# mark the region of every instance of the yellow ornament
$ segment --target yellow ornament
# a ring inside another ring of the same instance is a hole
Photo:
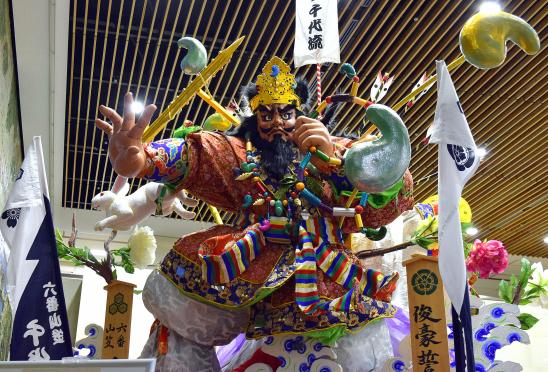
[[[261,105],[282,104],[288,104],[293,105],[299,108],[301,103],[299,96],[295,93],[296,81],[294,76],[290,72],[290,68],[283,60],[278,57],[274,57],[263,67],[263,73],[258,76],[256,84],[258,92],[259,93],[250,100],[250,106],[253,112]]]
[[[207,118],[204,123],[203,128],[210,131],[216,130],[224,132],[231,128],[232,124],[231,122],[218,113],[214,113]]]
[[[470,207],[468,203],[465,199],[461,197],[459,201],[459,214],[461,223],[471,223],[472,219],[472,212]],[[436,205],[435,209],[435,215],[437,215],[437,206],[439,198],[437,194],[432,196],[431,196],[423,201],[422,204]]]
[[[488,69],[496,67],[500,65],[504,62],[506,55],[506,41],[510,40],[516,44],[524,51],[529,54],[536,54],[540,49],[540,41],[537,32],[524,20],[511,14],[501,11],[492,13],[486,12],[477,13],[468,20],[464,25],[460,34],[460,47],[463,55],[468,62],[481,69]]]

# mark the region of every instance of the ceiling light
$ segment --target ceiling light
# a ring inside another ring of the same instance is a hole
[[[488,153],[486,149],[483,147],[479,147],[481,148],[477,148],[476,153],[479,156],[480,160],[483,160],[487,154]]]
[[[138,101],[134,101],[131,105],[131,109],[135,114],[139,114],[143,112],[144,108],[144,104]]]
[[[477,228],[473,227],[468,227],[465,231],[465,233],[469,236],[474,236],[478,234],[479,230]]]
[[[479,11],[483,13],[496,13],[501,11],[502,10],[501,5],[496,2],[489,1],[482,3],[479,8]]]

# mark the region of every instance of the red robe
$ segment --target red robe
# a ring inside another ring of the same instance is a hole
[[[295,303],[295,282],[293,276],[295,270],[294,253],[291,245],[281,245],[265,241],[263,249],[242,273],[228,283],[208,284],[198,252],[200,248],[205,253],[222,252],[229,244],[243,237],[245,232],[243,227],[221,225],[185,236],[178,240],[163,262],[161,270],[183,293],[201,301],[225,308],[251,307],[251,322],[247,333],[249,337],[261,337],[272,334],[325,330],[341,325],[347,332],[359,329],[369,321],[378,317],[391,316],[395,310],[388,304],[378,300],[388,300],[397,278],[393,277],[380,288],[376,288],[371,293],[371,298],[366,298],[361,307],[347,314],[329,313],[313,319],[301,313]],[[241,210],[242,202],[246,193],[254,190],[252,180],[236,181],[233,169],[246,162],[246,151],[244,139],[206,131],[189,134],[186,139],[187,163],[186,174],[176,190],[184,189],[205,202],[222,210],[237,213]],[[411,174],[406,170],[402,187],[395,198],[379,209],[366,205],[362,217],[365,226],[375,228],[388,224],[413,205]],[[322,299],[331,300],[344,295],[349,290],[333,280],[317,268],[317,285],[318,293]],[[329,184],[324,181],[321,201],[330,206],[346,204],[346,198],[342,197],[337,200]],[[147,152],[149,157],[147,173],[152,174],[159,166],[158,153],[148,147]],[[331,249],[343,251],[352,263],[359,265],[359,260],[338,241],[330,241]],[[339,156],[343,155],[350,140],[333,137]],[[341,230],[344,234],[357,231],[353,218],[346,218]],[[265,215],[266,205],[251,207],[250,212],[257,215]],[[324,215],[318,217],[336,226],[338,219],[332,216]]]

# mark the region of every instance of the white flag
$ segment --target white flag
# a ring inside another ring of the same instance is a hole
[[[296,20],[294,52],[294,61],[295,67],[300,67],[308,64],[329,63],[340,63],[340,49],[339,42],[338,21],[337,0],[296,0]]]
[[[473,138],[452,81],[444,61],[436,61],[438,98],[434,121],[430,131],[430,143],[438,143],[438,190],[439,200],[438,209],[439,267],[441,276],[447,293],[457,312],[460,313],[466,286],[466,271],[460,220],[458,207],[463,187],[474,173],[479,165],[479,158],[476,145]]]
[[[10,249],[7,273],[7,287],[13,314],[13,325],[10,352],[10,360],[27,360],[58,359],[72,355],[71,341],[58,260],[46,178],[40,137],[34,137],[32,145],[28,148],[19,174],[8,197],[7,202],[2,212],[0,222],[0,231]]]

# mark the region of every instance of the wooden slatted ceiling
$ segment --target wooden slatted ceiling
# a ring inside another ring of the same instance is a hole
[[[107,156],[107,138],[92,126],[100,103],[122,110],[122,95],[130,89],[141,102],[157,104],[160,112],[190,81],[188,76],[181,74],[179,63],[185,52],[175,44],[181,36],[192,36],[204,43],[210,59],[241,35],[247,36],[230,64],[212,80],[208,88],[218,101],[225,105],[238,97],[239,87],[254,79],[266,61],[275,54],[292,64],[295,11],[295,1],[223,0],[191,1],[161,0],[131,0],[109,1],[72,0],[71,5],[63,204],[67,207],[89,209],[92,197],[99,191],[109,189],[114,178]],[[488,154],[477,173],[467,186],[464,195],[472,207],[480,238],[501,239],[512,254],[548,257],[548,248],[542,240],[548,232],[546,218],[548,212],[546,150],[547,127],[546,48],[534,56],[527,56],[515,46],[509,46],[506,62],[499,69],[484,71],[465,64],[451,74],[478,145],[487,147]],[[341,61],[353,63],[362,81],[358,92],[361,97],[368,98],[371,85],[378,71],[388,72],[397,78],[382,103],[392,105],[409,92],[423,72],[433,73],[435,59],[445,59],[448,63],[459,56],[458,35],[464,22],[477,11],[480,1],[367,1],[339,0],[339,32],[341,36]],[[437,95],[433,88],[409,111],[401,114],[409,129],[413,151],[411,170],[414,176],[416,201],[420,201],[436,192],[436,146],[424,146],[420,144],[433,118]],[[539,33],[542,46],[546,43],[546,13],[548,6],[545,1],[513,0],[501,3],[505,10],[526,19]],[[334,132],[358,135],[367,129],[364,110],[354,106],[344,106],[341,111]],[[167,138],[186,119],[199,123],[214,111],[197,98],[157,137]],[[349,91],[351,82],[338,72],[339,65],[323,65],[322,70],[323,95]],[[305,66],[296,71],[314,86],[315,66]],[[212,221],[211,213],[201,202],[195,209],[199,220]],[[230,222],[235,216],[222,212],[223,220]],[[142,183],[138,180],[132,180],[133,190]]]

